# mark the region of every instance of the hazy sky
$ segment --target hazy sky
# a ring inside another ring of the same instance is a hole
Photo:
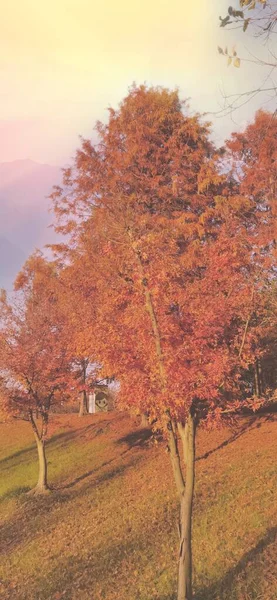
[[[217,52],[217,44],[232,46],[235,39],[237,51],[249,57],[246,47],[254,52],[256,44],[244,34],[218,29],[218,15],[225,16],[230,0],[122,0],[50,0],[8,0],[1,8],[0,63],[1,82],[0,95],[0,162],[26,158],[53,164],[62,164],[68,161],[78,144],[78,135],[92,137],[95,120],[107,118],[105,108],[110,105],[115,107],[126,94],[132,82],[179,87],[182,98],[190,97],[191,108],[202,111],[217,111],[222,100],[222,87],[228,94],[242,91],[255,84],[261,75],[251,64],[237,69],[226,66],[226,61]],[[243,126],[263,100],[259,99],[234,115],[235,123],[229,118],[214,120],[214,138],[220,142],[233,130]]]

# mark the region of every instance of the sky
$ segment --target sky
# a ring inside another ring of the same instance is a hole
[[[237,51],[245,56],[256,50],[255,42],[246,34],[219,28],[219,15],[225,17],[230,0],[131,0],[50,0],[43,2],[36,0],[9,0],[1,8],[0,63],[1,88],[0,93],[0,162],[27,159],[63,166],[69,162],[79,144],[79,136],[93,138],[95,120],[107,120],[107,106],[117,107],[132,83],[178,87],[182,98],[190,98],[191,109],[210,113],[218,112],[223,101],[222,93],[233,94],[255,86],[264,74],[255,65],[248,63],[239,69],[227,67],[225,58],[218,54],[216,46],[236,43]],[[243,127],[261,104],[261,97],[226,119],[208,115],[213,121],[213,135],[216,143],[221,143],[233,131]],[[262,100],[267,108],[273,108],[267,96]]]

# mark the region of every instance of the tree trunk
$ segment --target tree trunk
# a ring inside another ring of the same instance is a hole
[[[88,411],[88,396],[86,391],[84,391],[84,404],[85,412],[87,415]]]
[[[31,495],[35,495],[44,494],[50,492],[50,489],[48,485],[47,476],[47,462],[45,450],[45,441],[39,437],[35,431],[35,437],[37,446],[39,463],[39,473],[37,485],[31,491],[27,493]]]
[[[178,443],[175,428],[173,423],[170,419],[167,424],[168,436],[168,444],[173,473],[177,489],[180,496],[180,498],[185,491],[185,485],[183,476],[178,447]]]
[[[141,414],[141,427],[145,428],[149,427],[149,422],[148,418],[147,413],[145,413],[145,412]]]
[[[261,364],[259,359],[257,359],[255,363],[255,395],[259,396],[257,397],[261,396],[263,391],[262,386],[262,371]]]
[[[187,464],[187,460],[188,440],[188,422],[185,423],[185,426],[183,423],[179,422],[177,424],[179,433],[182,441],[183,451],[183,460],[185,465]]]
[[[47,477],[47,463],[45,451],[45,437],[47,433],[48,419],[48,414],[45,412],[41,413],[42,423],[41,432],[39,433],[38,425],[34,418],[33,411],[31,408],[29,411],[29,417],[30,421],[34,434],[37,446],[38,455],[39,463],[39,473],[38,480],[37,484],[34,489],[29,492],[31,494],[41,494],[50,491],[48,486]]]
[[[47,479],[47,463],[45,449],[45,441],[36,436],[36,440],[38,453],[39,463],[39,474],[38,481],[37,485],[35,489],[37,493],[43,493],[49,490]]]
[[[258,371],[259,387],[259,391],[260,395],[263,395],[264,391],[263,371],[262,364],[260,358],[259,360],[258,358],[257,365]]]
[[[195,421],[193,416],[189,413],[187,426],[186,470],[186,483],[185,490],[181,496],[180,513],[180,547],[179,558],[178,581],[178,600],[192,600],[192,555],[191,540],[192,518],[193,497],[194,487],[195,453]]]
[[[86,391],[84,391],[81,396],[80,400],[79,411],[79,417],[85,416],[83,415],[87,413],[87,404]]]
[[[254,385],[255,395],[258,396],[259,396],[259,386],[258,373],[257,362],[256,360],[254,367]]]

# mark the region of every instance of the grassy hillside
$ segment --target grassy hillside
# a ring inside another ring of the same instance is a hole
[[[176,585],[177,525],[177,502],[167,453],[163,444],[154,444],[148,430],[141,429],[126,415],[112,413],[81,418],[66,415],[59,418],[59,425],[48,445],[49,479],[55,489],[51,495],[42,498],[27,496],[24,492],[36,483],[37,466],[32,434],[27,423],[0,424],[0,495],[2,521],[1,540],[0,597],[6,600],[173,600]],[[277,480],[277,427],[272,415],[243,420],[238,429],[208,433],[200,430],[197,437],[198,459],[196,469],[197,481],[194,514],[194,584],[197,600],[272,600],[277,598],[276,552]]]

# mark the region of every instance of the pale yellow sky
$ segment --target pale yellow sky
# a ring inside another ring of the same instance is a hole
[[[28,158],[40,161],[63,164],[73,153],[78,143],[78,135],[91,136],[95,120],[106,118],[105,108],[110,105],[115,106],[126,94],[129,86],[132,82],[179,87],[182,97],[191,97],[191,108],[203,111],[216,111],[222,99],[220,90],[223,85],[228,93],[242,91],[257,80],[256,71],[248,66],[240,69],[228,68],[217,52],[217,44],[232,43],[238,33],[219,30],[218,15],[225,16],[230,0],[198,0],[194,3],[184,0],[131,0],[101,0],[9,0],[0,0],[1,13],[0,36],[0,134],[1,138],[0,161]],[[235,115],[236,125],[229,119],[215,121],[215,139],[220,140],[232,130],[242,125],[258,105],[258,100],[255,105],[249,106]],[[243,51],[248,38],[240,36],[237,46]]]

